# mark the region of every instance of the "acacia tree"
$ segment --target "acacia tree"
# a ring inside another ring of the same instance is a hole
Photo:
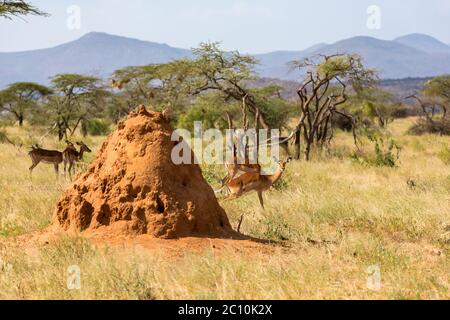
[[[149,65],[147,66],[132,66],[123,68],[115,71],[113,75],[112,86],[120,90],[120,95],[126,103],[130,111],[138,105],[141,104],[150,104],[155,93],[154,92],[150,84],[155,80],[156,74],[156,65]]]
[[[450,75],[444,75],[446,76],[441,76],[433,78],[433,79],[426,83],[425,87],[423,91],[423,95],[432,99],[434,99],[435,104],[438,104],[443,113],[442,115],[442,119],[446,118],[448,114],[448,110],[450,106]]]
[[[195,59],[191,64],[192,67],[191,74],[184,76],[188,84],[188,91],[193,94],[196,95],[209,91],[217,91],[221,93],[225,101],[233,100],[239,102],[244,100],[247,108],[254,116],[258,115],[257,119],[260,126],[265,129],[270,129],[270,125],[266,120],[266,115],[258,104],[254,95],[246,86],[246,82],[254,78],[253,68],[258,62],[251,56],[242,55],[238,52],[225,52],[220,49],[219,43],[202,43],[199,48],[193,49]]]
[[[18,17],[27,15],[31,15],[48,16],[48,14],[40,10],[36,7],[31,4],[27,1],[21,0],[0,0],[0,16],[7,19],[11,19],[14,17]]]
[[[113,86],[121,91],[121,96],[128,105],[128,109],[131,110],[137,105],[142,104],[151,104],[157,107],[170,106],[174,108],[181,107],[184,103],[188,93],[184,90],[185,86],[184,82],[186,77],[192,69],[192,62],[188,60],[177,60],[170,63],[133,67],[128,67],[115,71],[113,77]]]
[[[261,127],[268,129],[272,127],[280,127],[285,120],[286,116],[285,110],[287,106],[279,95],[279,89],[273,86],[263,89],[249,89],[246,83],[254,78],[253,68],[257,62],[253,57],[242,55],[238,52],[225,52],[221,50],[218,43],[202,43],[199,48],[193,49],[194,59],[179,59],[166,64],[152,65],[140,67],[129,67],[118,70],[114,73],[113,87],[121,89],[121,95],[116,95],[114,108],[118,110],[126,109],[123,103],[128,100],[130,110],[140,103],[151,104],[157,106],[169,106],[176,110],[182,110],[185,106],[195,103],[195,99],[207,93],[217,92],[224,102],[245,103],[245,108],[255,116],[258,112],[258,122]],[[226,109],[221,112],[225,114]]]
[[[58,135],[60,140],[69,135],[73,136],[80,125],[85,127],[85,123],[91,117],[100,112],[104,105],[104,99],[109,96],[108,92],[104,89],[99,78],[75,74],[63,74],[55,76],[51,80],[55,95],[49,101],[47,106],[53,119],[54,124],[58,129]]]
[[[303,140],[305,145],[304,151],[306,160],[310,161],[311,151],[313,147],[321,148],[326,144],[330,142],[333,137],[333,119],[338,115],[347,118],[352,124],[355,143],[357,143],[356,132],[356,122],[354,116],[345,110],[339,109],[348,99],[347,90],[350,85],[357,93],[364,87],[373,84],[376,78],[376,74],[373,70],[367,69],[363,65],[361,57],[357,55],[338,54],[330,56],[320,56],[315,59],[307,59],[293,63],[293,67],[302,71],[306,70],[306,77],[297,92],[300,100],[300,106],[301,116],[296,129],[296,158],[300,160],[301,154],[301,140]]]
[[[0,99],[0,110],[9,112],[14,115],[20,126],[22,126],[24,122],[26,113],[35,107],[46,97],[52,93],[51,89],[45,86],[36,83],[28,82],[20,82],[9,85],[0,95],[4,98]]]

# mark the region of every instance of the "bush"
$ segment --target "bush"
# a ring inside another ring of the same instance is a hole
[[[441,120],[430,120],[421,118],[423,119],[418,120],[416,124],[409,129],[408,133],[414,135],[434,134],[445,135],[450,135],[450,119],[446,118]]]
[[[276,216],[270,216],[265,218],[262,222],[266,229],[264,232],[264,237],[269,240],[278,241],[287,241],[294,238],[298,235],[293,228],[287,223],[283,217],[278,215]]]
[[[229,111],[230,113],[234,113],[232,109],[236,106],[234,105],[227,105],[221,96],[214,94],[208,94],[198,97],[193,104],[178,117],[177,128],[182,128],[194,132],[194,122],[201,122],[203,126],[203,130],[214,129],[228,129],[228,123],[226,117],[224,117],[225,111]]]
[[[216,185],[221,183],[221,180],[225,177],[226,173],[223,170],[222,166],[216,165],[205,165],[201,167],[203,176],[206,181],[212,186]]]
[[[416,112],[411,108],[405,105],[402,104],[398,105],[392,106],[393,110],[392,109],[391,116],[395,119],[403,119],[412,116],[416,115]]]
[[[397,167],[397,163],[400,157],[401,147],[391,138],[385,139],[381,137],[373,136],[368,136],[369,140],[374,143],[374,153],[370,155],[359,153],[355,153],[352,158],[357,162],[363,165],[366,165],[380,167],[390,167],[392,168]]]
[[[351,120],[339,114],[336,114],[333,118],[333,127],[341,130],[347,132],[351,132],[353,129],[353,124]]]
[[[223,117],[223,113],[219,109],[204,107],[199,105],[195,105],[190,107],[187,112],[181,115],[178,120],[177,127],[182,128],[194,132],[194,122],[202,122],[203,130],[214,129],[227,129],[227,122]]]
[[[87,133],[93,136],[104,136],[110,133],[111,131],[111,124],[109,121],[102,119],[93,119],[88,121],[86,125]]]
[[[261,110],[264,115],[266,121],[268,125],[272,128],[285,128],[291,116],[296,115],[296,112],[298,112],[298,108],[296,104],[280,99],[276,98],[272,98],[266,99],[257,98],[257,104]],[[254,118],[249,114],[250,119]]]
[[[289,185],[285,177],[282,177],[282,178],[278,180],[276,184],[275,183],[273,187],[275,190],[282,191],[287,190],[289,186]]]
[[[16,144],[12,141],[11,140],[7,135],[6,131],[2,130],[0,130],[0,143],[5,144],[10,144],[14,145]]]

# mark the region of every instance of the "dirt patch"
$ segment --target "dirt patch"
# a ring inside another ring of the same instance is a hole
[[[95,247],[100,249],[107,248],[130,250],[136,250],[153,256],[157,255],[171,260],[185,257],[190,254],[202,254],[205,252],[212,252],[217,255],[226,254],[231,252],[240,255],[265,255],[269,256],[280,250],[286,253],[290,250],[276,243],[272,243],[255,239],[242,237],[239,239],[228,239],[197,237],[188,237],[176,239],[159,239],[149,235],[131,236],[119,235],[109,235],[103,232],[98,233],[84,234],[81,236],[88,240]],[[19,250],[24,252],[29,256],[37,256],[42,248],[56,244],[63,239],[80,236],[80,233],[68,233],[64,231],[56,232],[48,232],[48,229],[43,231],[38,231],[14,238],[0,238],[0,249],[5,246],[9,250]]]
[[[119,124],[117,131],[111,134],[101,148],[94,161],[86,173],[78,177],[63,195],[57,206],[54,215],[53,230],[81,232],[85,234],[108,235],[108,239],[115,236],[131,236],[148,235],[155,238],[168,239],[187,237],[236,238],[242,237],[233,231],[225,212],[220,206],[213,191],[204,179],[199,165],[175,165],[171,158],[173,147],[178,143],[171,140],[173,129],[162,113],[148,111],[142,105],[138,111],[130,114],[127,120]]]
[[[110,237],[106,236],[100,237],[96,236],[89,239],[93,245],[101,248],[105,246],[122,249],[139,249],[152,255],[154,254],[173,259],[181,258],[190,254],[201,254],[207,251],[219,254],[232,252],[236,254],[249,255],[259,254],[268,255],[273,254],[278,245],[250,240],[235,240],[229,239],[207,238],[190,237],[170,240],[164,239],[156,239],[146,235],[132,237],[134,238],[120,237]]]

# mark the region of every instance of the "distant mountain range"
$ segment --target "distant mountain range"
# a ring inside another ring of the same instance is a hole
[[[193,56],[190,50],[175,48],[168,45],[94,32],[85,35],[78,40],[47,49],[22,52],[0,53],[0,87],[19,81],[33,81],[43,83],[48,83],[50,77],[60,73],[76,73],[91,74],[99,76],[108,76],[116,69],[131,65],[142,65],[154,63],[163,63],[175,59]],[[289,72],[288,62],[320,54],[349,53],[358,53],[362,55],[368,66],[378,70],[383,79],[397,79],[411,77],[428,77],[446,73],[450,73],[450,46],[432,37],[421,34],[411,34],[391,41],[381,40],[370,37],[354,37],[331,44],[319,44],[302,51],[277,51],[265,54],[254,55],[261,63],[256,69],[257,73],[262,77],[286,80],[298,80],[299,75],[294,72]]]
[[[361,55],[368,66],[379,71],[380,77],[386,79],[414,78],[419,77],[428,77],[446,73],[450,73],[450,46],[447,45],[432,37],[419,34],[412,34],[391,41],[381,40],[375,38],[358,36],[340,41],[333,44],[322,44],[306,50],[297,52],[291,52],[281,51],[256,56],[262,62],[258,69],[261,76],[292,80],[297,79],[298,76],[294,73],[290,73],[286,65],[290,61],[320,54],[353,53],[357,53]]]

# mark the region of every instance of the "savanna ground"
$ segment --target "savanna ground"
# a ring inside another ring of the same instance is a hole
[[[62,178],[57,183],[51,166],[41,165],[36,169],[31,182],[28,172],[30,164],[27,148],[19,149],[0,143],[0,299],[450,299],[450,141],[448,137],[429,136],[417,137],[405,134],[415,119],[394,121],[388,128],[402,149],[397,168],[358,164],[350,156],[353,151],[351,135],[344,133],[339,134],[331,152],[309,162],[291,162],[277,190],[265,194],[267,207],[265,213],[260,210],[256,194],[231,202],[222,202],[234,227],[242,213],[246,214],[241,232],[260,239],[273,240],[275,244],[238,249],[236,245],[217,248],[212,243],[194,251],[188,248],[175,256],[168,256],[164,249],[149,251],[140,246],[97,245],[80,237],[66,236],[28,250],[17,239],[29,233],[38,232],[49,226],[54,207],[60,195],[69,183]],[[30,137],[43,136],[45,129],[9,127],[7,131],[9,136],[29,145],[36,142]],[[67,267],[75,264],[81,268],[81,290],[67,290]],[[377,265],[381,271],[381,290],[371,290],[367,287],[368,269]],[[204,168],[205,177],[212,183],[222,176],[221,168]],[[42,144],[48,148],[64,148],[52,137],[47,137]],[[86,138],[85,143],[97,150],[103,138]],[[373,145],[366,141],[365,148],[368,153],[373,152]],[[85,160],[92,160],[95,154],[89,154]],[[415,186],[407,184],[414,180]]]

